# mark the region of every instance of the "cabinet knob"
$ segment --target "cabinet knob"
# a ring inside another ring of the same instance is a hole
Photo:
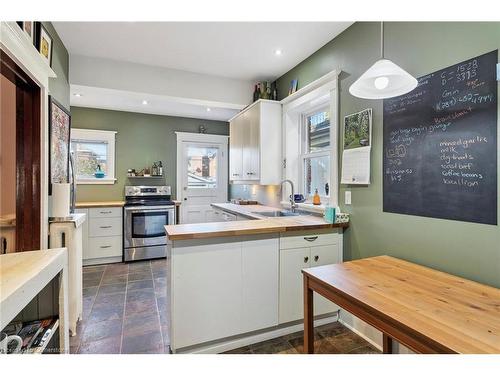
[[[308,263],[309,259],[309,257],[307,256],[305,257],[304,258],[304,263]]]
[[[314,260],[316,263],[319,259],[319,256],[317,255],[315,257],[314,255]]]

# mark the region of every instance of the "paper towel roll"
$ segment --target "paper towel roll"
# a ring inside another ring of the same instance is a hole
[[[70,213],[70,183],[52,183],[52,217],[68,217]]]

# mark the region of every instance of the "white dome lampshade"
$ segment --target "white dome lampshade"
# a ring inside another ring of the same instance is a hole
[[[390,60],[386,59],[381,59],[376,62],[350,86],[349,91],[353,96],[365,99],[384,99],[399,96],[408,93],[417,87],[418,83],[417,79]]]

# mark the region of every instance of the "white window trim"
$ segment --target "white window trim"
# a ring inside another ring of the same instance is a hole
[[[98,130],[89,129],[71,128],[71,140],[76,139],[92,141],[100,141],[107,142],[108,147],[107,152],[107,162],[108,164],[107,177],[101,179],[95,178],[76,178],[76,184],[83,185],[100,185],[113,184],[117,181],[115,174],[115,157],[116,131]]]
[[[301,133],[302,115],[318,108],[329,106],[330,118],[330,197],[321,203],[328,203],[333,206],[338,206],[339,183],[338,158],[339,141],[338,136],[339,123],[338,116],[338,76],[341,70],[333,70],[281,101],[283,105],[283,157],[286,161],[283,171],[283,177],[292,180],[298,189],[297,193],[304,193],[305,187],[303,175],[303,159],[301,155],[303,138]],[[290,193],[288,186],[283,186],[282,203],[288,202],[287,198]],[[320,155],[318,151],[315,155]]]
[[[307,139],[307,127],[306,118],[311,115],[321,110],[329,110],[331,109],[326,101],[318,105],[307,111],[308,112],[301,113],[300,119],[299,130],[301,139],[300,158],[300,162],[299,187],[301,188],[298,190],[303,192],[306,201],[311,200],[312,196],[306,196],[305,160],[308,159],[325,156],[330,156],[330,163],[331,161],[331,152],[332,148],[331,137],[330,138],[330,146],[320,151],[314,151],[306,152],[308,146]],[[321,200],[329,200],[330,196],[320,195]],[[329,183],[330,189],[332,184],[331,175]],[[331,123],[330,125],[330,134],[331,132]]]

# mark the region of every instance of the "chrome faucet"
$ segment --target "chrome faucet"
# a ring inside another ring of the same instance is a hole
[[[288,179],[284,179],[280,184],[280,186],[287,182],[290,184],[291,190],[291,194],[289,198],[289,199],[291,206],[291,211],[294,212],[296,211],[297,205],[294,199],[294,185],[292,181]]]

